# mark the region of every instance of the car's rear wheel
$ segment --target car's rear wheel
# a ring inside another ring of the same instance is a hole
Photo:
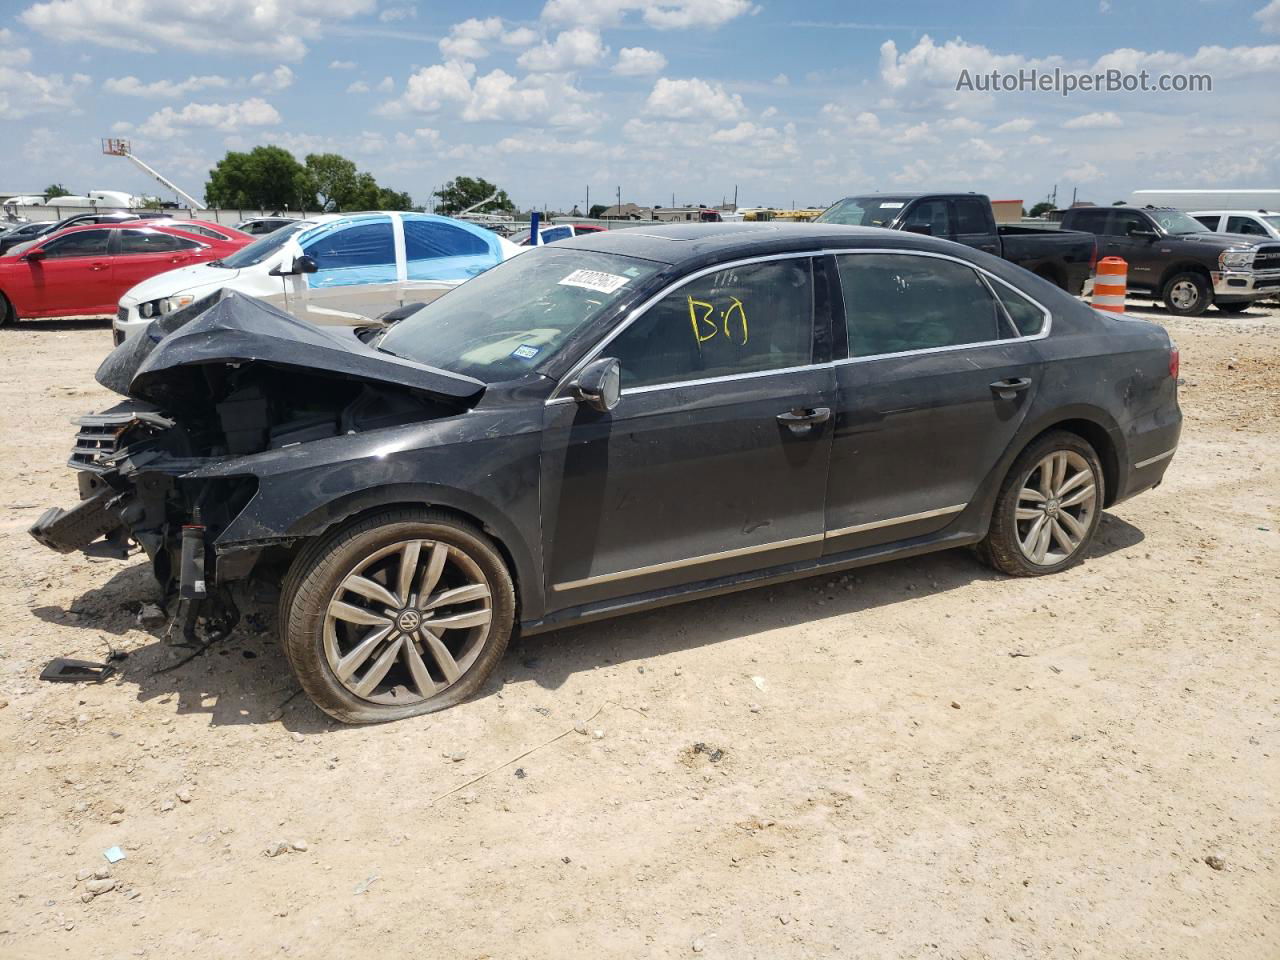
[[[0,293],[0,326],[4,326],[13,323],[16,319],[16,312],[10,302],[3,293]]]
[[[998,495],[987,537],[979,546],[979,552],[990,565],[1007,574],[1017,576],[1036,576],[1059,572],[1081,561],[1100,522],[1104,485],[1100,461],[1092,446],[1080,436],[1066,431],[1053,431],[1035,441],[1015,462]]]
[[[321,709],[338,720],[355,723],[388,721],[443,709],[467,699],[479,689],[505,652],[515,619],[514,586],[503,559],[489,538],[470,524],[442,512],[405,507],[371,516],[320,539],[297,556],[281,594],[280,625],[285,652],[304,690]]]
[[[1170,313],[1180,316],[1200,316],[1207,310],[1212,300],[1211,293],[1207,279],[1198,273],[1184,272],[1171,277],[1166,283],[1162,292],[1162,298],[1166,307]]]
[[[1220,303],[1215,303],[1216,309],[1224,313],[1231,314],[1238,314],[1243,312],[1251,306],[1251,302],[1247,301],[1242,302]]]

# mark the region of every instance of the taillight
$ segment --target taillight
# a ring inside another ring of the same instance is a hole
[[[1179,350],[1175,344],[1171,344],[1169,358],[1169,368],[1170,376],[1175,380],[1178,378],[1180,369],[1180,354]]]

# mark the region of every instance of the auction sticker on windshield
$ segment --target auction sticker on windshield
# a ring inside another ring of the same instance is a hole
[[[559,285],[564,285],[580,287],[606,294],[614,293],[628,282],[628,277],[592,270],[580,269],[574,271],[559,281]]]

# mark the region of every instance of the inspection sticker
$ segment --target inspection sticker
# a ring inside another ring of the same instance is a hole
[[[521,344],[512,351],[511,356],[522,359],[532,359],[536,357],[540,351],[540,347],[530,344]]]
[[[581,287],[606,294],[615,292],[627,283],[629,278],[604,272],[582,269],[574,271],[558,282],[562,285]]]

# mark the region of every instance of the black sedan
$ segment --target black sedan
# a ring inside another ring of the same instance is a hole
[[[318,327],[233,293],[170,314],[107,358],[98,379],[130,398],[108,412],[83,418],[72,462],[80,472],[81,505],[47,511],[31,532],[50,548],[125,555],[140,545],[167,594],[173,640],[198,643],[197,625],[226,630],[247,587],[278,588],[279,635],[302,686],[322,709],[345,722],[388,720],[455,705],[480,689],[517,629],[525,634],[697,597],[969,544],[1007,575],[1054,574],[1085,557],[1104,508],[1159,484],[1178,444],[1177,351],[1161,326],[1096,312],[1041,279],[980,251],[914,234],[826,225],[711,224],[612,231],[532,249],[464,284],[382,333]]]

